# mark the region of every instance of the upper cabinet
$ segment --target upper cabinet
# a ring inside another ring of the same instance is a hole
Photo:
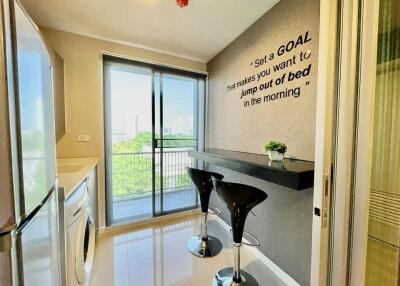
[[[55,124],[55,137],[57,144],[64,135],[65,135],[66,131],[66,125],[65,114],[66,116],[65,107],[65,97],[64,74],[64,61],[60,54],[56,51],[51,43],[48,39],[45,34],[40,31],[40,33],[49,52],[49,55],[51,59],[51,63],[53,68],[53,84],[54,102]]]
[[[58,142],[63,136],[66,132],[65,123],[65,101],[64,78],[64,62],[61,56],[54,50],[54,91],[55,119],[56,141]]]

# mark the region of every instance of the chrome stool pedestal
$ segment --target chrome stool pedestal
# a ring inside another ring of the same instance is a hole
[[[187,167],[188,174],[195,185],[199,193],[201,204],[202,214],[203,218],[202,223],[202,229],[201,234],[192,236],[188,242],[187,249],[194,255],[200,258],[212,257],[217,255],[223,248],[222,244],[218,238],[208,235],[207,223],[208,219],[209,211],[208,212],[209,205],[209,201],[211,193],[214,187],[212,181],[212,176],[222,179],[224,177],[217,173],[210,172],[193,168]]]
[[[252,275],[245,271],[240,269],[240,250],[241,244],[233,243],[234,253],[234,267],[230,267],[224,268],[218,271],[215,275],[213,281],[212,286],[256,286],[260,285]]]
[[[187,245],[188,250],[194,255],[201,258],[208,257],[212,257],[216,255],[221,251],[223,247],[221,242],[216,238],[207,234],[207,219],[208,213],[203,213],[202,234],[198,235],[192,236]]]

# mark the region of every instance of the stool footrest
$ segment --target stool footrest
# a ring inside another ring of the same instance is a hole
[[[243,239],[241,243],[248,246],[255,247],[260,247],[261,245],[260,241],[252,234],[246,231],[244,231],[243,234],[243,236],[247,235],[248,236],[253,240],[254,240],[255,243],[250,243],[245,241],[244,243]],[[231,228],[230,231],[231,238],[233,238],[233,232]],[[246,240],[248,241],[247,238]]]
[[[212,210],[210,211],[212,212],[208,211],[208,214],[217,215],[219,215],[221,212],[219,208],[215,207],[209,206],[209,210]]]

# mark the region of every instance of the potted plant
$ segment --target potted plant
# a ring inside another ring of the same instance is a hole
[[[285,153],[286,153],[287,147],[285,144],[277,141],[271,141],[265,144],[265,149],[267,152],[271,161],[282,161]]]

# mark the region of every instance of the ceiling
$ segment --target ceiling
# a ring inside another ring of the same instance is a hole
[[[38,25],[64,31],[103,39],[149,49],[186,58],[203,62],[207,62],[222,50],[267,11],[280,0],[190,0],[187,7],[181,8],[177,5],[175,0],[56,0],[21,0],[23,4]]]

